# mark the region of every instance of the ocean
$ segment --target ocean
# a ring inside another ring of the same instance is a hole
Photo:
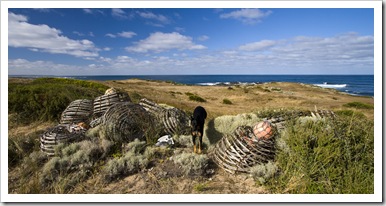
[[[71,78],[85,80],[97,80],[101,81],[114,80],[122,80],[135,78],[149,80],[154,80],[171,81],[183,84],[208,86],[217,85],[227,85],[249,83],[283,82],[292,82],[310,84],[326,88],[331,88],[354,95],[367,96],[374,96],[374,75],[104,75],[100,76],[60,76],[64,78]],[[33,78],[40,77],[42,76],[17,76],[20,77],[28,77]],[[9,77],[15,77],[14,75]]]

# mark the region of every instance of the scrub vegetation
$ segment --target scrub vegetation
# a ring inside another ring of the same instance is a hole
[[[91,194],[106,193],[181,194],[204,193],[208,194],[225,193],[316,194],[374,194],[374,140],[373,99],[347,95],[302,85],[275,83],[274,88],[280,88],[282,92],[266,92],[263,88],[272,88],[268,85],[260,85],[247,88],[247,94],[242,86],[230,90],[226,87],[216,86],[212,87],[192,86],[155,81],[130,80],[126,81],[96,82],[67,79],[44,78],[35,80],[9,79],[8,150],[8,192],[12,194],[43,194],[50,193],[61,194],[74,193]],[[194,154],[190,135],[173,136],[175,145],[158,147],[153,144],[161,134],[153,132],[146,132],[146,138],[129,142],[117,142],[99,127],[88,130],[84,138],[76,142],[56,145],[55,157],[49,157],[39,149],[40,137],[47,128],[55,126],[58,122],[61,113],[74,99],[92,99],[103,94],[106,89],[114,86],[134,95],[136,99],[152,97],[157,103],[171,105],[190,113],[199,102],[189,100],[184,94],[190,97],[199,94],[206,98],[205,107],[208,112],[208,117],[205,125],[203,154]],[[245,125],[251,126],[267,117],[276,116],[290,116],[292,110],[313,110],[316,106],[335,111],[336,119],[307,117],[303,118],[291,118],[285,122],[285,129],[279,131],[276,141],[276,155],[274,161],[252,167],[250,174],[229,174],[215,165],[210,154],[216,143],[226,134],[231,134],[238,126]],[[225,99],[232,101],[232,106],[220,101]],[[175,91],[176,95],[171,100],[169,91]],[[298,99],[288,98],[290,92]],[[337,95],[336,99],[330,98],[332,94]],[[142,84],[131,84],[138,81]],[[282,104],[287,101],[286,107]]]

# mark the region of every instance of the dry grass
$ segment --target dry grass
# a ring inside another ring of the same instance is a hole
[[[316,105],[318,109],[334,110],[347,109],[342,105],[352,102],[360,102],[373,105],[373,98],[348,95],[334,90],[321,88],[310,85],[291,83],[269,83],[252,86],[246,86],[235,87],[231,90],[224,86],[207,86],[209,87],[186,85],[177,85],[165,82],[157,81],[149,81],[134,79],[128,80],[104,82],[109,86],[120,88],[126,91],[130,94],[136,93],[143,97],[150,99],[158,103],[164,103],[188,111],[192,111],[198,105],[205,107],[208,112],[208,119],[224,115],[235,115],[243,113],[248,113],[266,109],[289,108],[305,110],[313,110]],[[203,98],[207,102],[195,102],[190,100],[185,93],[194,94]],[[374,118],[373,110],[361,110],[368,118]],[[231,101],[232,105],[223,104],[224,99]]]

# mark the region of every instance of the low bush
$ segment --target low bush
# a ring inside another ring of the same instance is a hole
[[[275,176],[276,173],[277,175],[278,169],[274,162],[269,162],[265,164],[259,164],[255,166],[250,169],[250,172],[252,176],[258,183],[263,184]]]
[[[276,141],[278,150],[276,157],[279,174],[274,178],[268,180],[266,184],[272,193],[291,193],[314,194],[370,194],[374,192],[374,128],[373,121],[363,118],[359,118],[354,114],[350,116],[344,115],[338,115],[335,121],[314,121],[302,122],[293,120],[287,123],[286,130],[282,132],[280,141]]]
[[[149,155],[153,155],[153,152],[145,152],[146,141],[140,141],[137,139],[127,145],[127,151],[122,157],[118,158],[111,159],[103,168],[102,173],[106,182],[110,182],[124,176],[132,174],[142,169],[146,168],[150,160],[143,154]]]
[[[249,114],[241,114],[233,116],[229,115],[226,115],[218,117],[214,119],[214,129],[218,132],[224,134],[229,134],[233,133],[238,126],[246,125],[251,126],[260,121],[261,121],[261,117],[260,119],[256,114],[251,113]]]
[[[199,176],[204,175],[209,163],[209,159],[206,154],[205,156],[204,154],[199,155],[192,153],[182,153],[173,157],[173,159],[174,163],[180,166],[184,174],[188,176]]]
[[[101,146],[98,141],[93,141],[85,140],[80,142],[69,144],[59,144],[56,148],[56,152],[57,156],[53,157],[43,166],[42,171],[40,177],[40,184],[42,188],[46,191],[58,191],[61,193],[65,193],[69,191],[75,185],[83,181],[89,177],[92,173],[96,164],[104,155],[105,150]]]
[[[223,99],[223,104],[229,104],[227,105],[234,104],[228,99]]]
[[[351,103],[347,103],[342,106],[349,107],[359,109],[373,109],[374,107],[373,105],[365,103],[359,102],[349,102]]]
[[[193,101],[202,102],[206,102],[206,100],[199,96],[195,94],[188,92],[184,93],[188,96],[189,96],[189,99]]]
[[[29,123],[36,120],[49,121],[57,121],[60,119],[60,115],[71,102],[77,99],[92,99],[103,94],[108,87],[107,86],[89,81],[76,80],[72,79],[54,78],[38,78],[29,83],[21,84],[13,83],[9,83],[8,92],[8,106],[9,113],[16,113],[21,116],[22,123]]]
[[[206,102],[206,100],[201,97],[196,95],[191,95],[193,96],[189,96],[189,99],[193,101],[202,102]]]

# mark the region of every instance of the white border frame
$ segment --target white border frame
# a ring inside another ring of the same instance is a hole
[[[382,202],[382,148],[383,144],[382,135],[382,51],[382,1],[270,1],[169,1],[57,1],[1,1],[1,94],[1,138],[1,202],[159,202],[276,202]],[[374,194],[346,195],[335,194],[327,195],[320,194],[314,195],[309,195],[301,194],[297,195],[277,194],[209,194],[185,194],[175,195],[167,194],[161,195],[139,194],[92,194],[88,195],[74,194],[51,194],[47,195],[39,194],[8,194],[8,154],[7,150],[8,140],[8,120],[7,116],[8,112],[8,20],[8,8],[64,8],[69,8],[374,8],[374,14],[374,128]]]

